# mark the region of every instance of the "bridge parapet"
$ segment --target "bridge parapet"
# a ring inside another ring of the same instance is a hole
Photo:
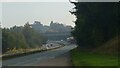
[[[71,34],[70,32],[52,32],[50,33],[44,33],[42,34],[48,38],[48,40],[65,40],[72,35]]]

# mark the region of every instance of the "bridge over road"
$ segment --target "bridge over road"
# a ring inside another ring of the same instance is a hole
[[[47,40],[55,40],[53,41],[60,40],[65,40],[69,37],[71,36],[71,32],[53,32],[49,33],[41,33],[49,39]]]

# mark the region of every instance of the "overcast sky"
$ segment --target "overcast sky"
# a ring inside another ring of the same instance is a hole
[[[3,13],[1,12],[2,10],[2,3],[0,1],[0,15]]]
[[[28,20],[31,24],[32,23],[35,21],[39,21],[43,24],[45,25],[49,25],[50,24],[50,20],[51,21],[57,22],[69,25],[74,26],[74,24],[75,23],[71,22],[75,20],[75,16],[70,14],[69,12],[74,6],[73,4],[69,3],[69,0],[0,0],[1,1],[0,4],[0,21],[2,21],[2,27],[11,27],[15,25],[24,25]],[[88,1],[105,1],[103,2],[107,1],[105,2],[110,1],[120,1],[118,0],[78,0],[81,2],[86,1],[90,2]],[[73,1],[75,0],[71,0]]]
[[[66,24],[73,26],[74,26],[74,23],[71,21],[74,21],[74,17],[75,19],[74,15],[72,15],[68,12],[75,6],[73,5],[68,2],[8,2],[8,3],[6,2],[4,3],[2,3],[2,27],[10,27],[16,25],[24,25],[28,20],[31,24],[32,23],[35,21],[40,21],[42,24],[46,25],[50,25],[48,24],[52,21],[61,23]]]

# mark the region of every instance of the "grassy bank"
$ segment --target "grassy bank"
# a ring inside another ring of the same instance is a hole
[[[90,52],[86,52],[80,51],[80,50],[76,48],[77,49],[75,49],[71,51],[72,57],[72,61],[75,66],[118,66],[118,56],[117,55],[113,55],[99,54]]]
[[[61,45],[61,46],[49,49],[43,48],[38,48],[24,49],[14,49],[7,52],[3,54],[2,55],[2,59],[5,60],[18,57],[24,56],[36,53],[46,51],[55,49],[60,48],[66,45],[63,44],[57,43]]]
[[[45,51],[45,50],[40,49],[42,48],[34,48],[32,49],[14,49],[7,52],[3,54],[2,55],[2,59],[4,60],[13,58],[17,57],[24,56],[35,53]]]

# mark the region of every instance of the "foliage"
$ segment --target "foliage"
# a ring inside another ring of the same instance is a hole
[[[76,11],[69,11],[76,16],[77,20],[75,21],[75,25],[76,25],[73,32],[72,33],[72,34],[75,38],[76,39],[78,44],[82,47],[84,47],[93,48],[103,44],[104,43],[110,39],[116,36],[116,34],[117,36],[119,31],[118,28],[119,30],[118,23],[118,5],[120,5],[116,2],[90,2],[84,3],[86,2],[75,2],[77,3],[71,2],[76,6],[72,9],[76,9]]]
[[[46,38],[38,32],[31,28],[29,24],[30,23],[26,23],[23,28],[23,26],[17,27],[19,26],[15,26],[10,28],[3,28],[2,31],[2,52],[4,53],[10,50],[21,49],[34,48],[41,47],[42,44],[46,42]]]

